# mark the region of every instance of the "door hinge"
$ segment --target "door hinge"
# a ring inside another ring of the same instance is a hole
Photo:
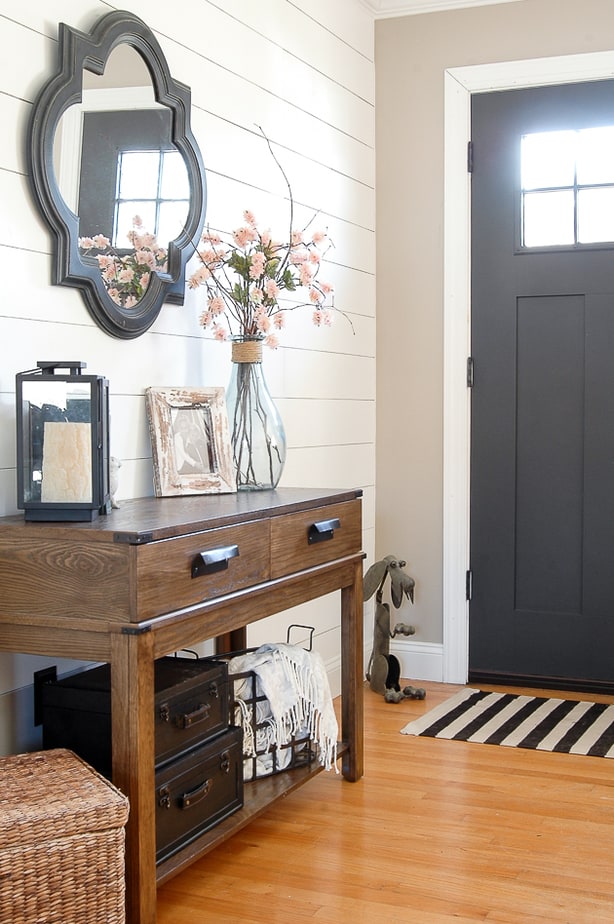
[[[471,570],[466,570],[466,600],[469,601],[472,599],[472,588],[473,578]]]
[[[473,357],[467,357],[466,374],[466,384],[468,388],[473,388],[474,384],[474,361]]]
[[[467,149],[467,171],[470,175],[473,171],[474,161],[473,142],[468,140]]]

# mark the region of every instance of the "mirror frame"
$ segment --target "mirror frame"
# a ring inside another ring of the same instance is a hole
[[[63,23],[59,24],[59,72],[41,91],[34,104],[29,127],[28,160],[32,189],[43,216],[55,237],[55,247],[52,256],[52,283],[79,288],[94,320],[107,334],[122,339],[133,339],[145,333],[155,321],[165,300],[183,305],[185,289],[185,267],[198,245],[204,224],[206,204],[206,180],[201,154],[190,127],[191,97],[190,88],[172,78],[162,50],[149,27],[132,13],[120,10],[108,13],[99,20],[90,34],[81,33]],[[84,69],[102,75],[107,61],[114,48],[124,43],[135,49],[143,59],[151,77],[156,101],[171,110],[171,140],[184,157],[191,191],[188,215],[182,233],[169,244],[167,274],[153,273],[145,294],[134,308],[125,308],[115,303],[108,294],[97,265],[84,262],[78,253],[79,219],[64,201],[59,188],[53,162],[54,140],[61,116],[71,106],[82,102]]]

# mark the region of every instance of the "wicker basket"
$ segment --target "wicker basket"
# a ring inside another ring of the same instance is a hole
[[[0,758],[0,922],[24,924],[125,924],[124,828],[128,814],[128,800],[111,784],[70,751],[60,749]]]

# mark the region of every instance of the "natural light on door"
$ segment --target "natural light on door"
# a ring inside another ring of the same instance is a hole
[[[614,126],[575,130],[526,134],[521,141],[522,239],[522,247],[570,246],[614,242]]]

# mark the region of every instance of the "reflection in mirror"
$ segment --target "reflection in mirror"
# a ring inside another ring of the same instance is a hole
[[[81,103],[70,107],[61,118],[54,147],[54,165],[61,194],[79,220],[79,250],[83,262],[98,265],[108,296],[123,308],[134,308],[144,296],[153,273],[166,274],[168,247],[184,230],[189,208],[190,186],[185,162],[171,139],[171,111],[156,102],[148,73],[140,54],[126,45],[120,45],[111,53],[101,76],[83,71],[83,98]]]
[[[102,17],[88,35],[59,23],[59,70],[53,78],[45,82],[33,106],[29,127],[29,177],[42,214],[56,238],[51,267],[53,283],[79,288],[95,322],[111,335],[126,339],[142,335],[154,323],[166,299],[182,305],[185,292],[185,267],[199,241],[205,217],[206,195],[203,161],[190,126],[191,101],[190,88],[171,77],[162,49],[149,27],[131,12],[115,10]]]

